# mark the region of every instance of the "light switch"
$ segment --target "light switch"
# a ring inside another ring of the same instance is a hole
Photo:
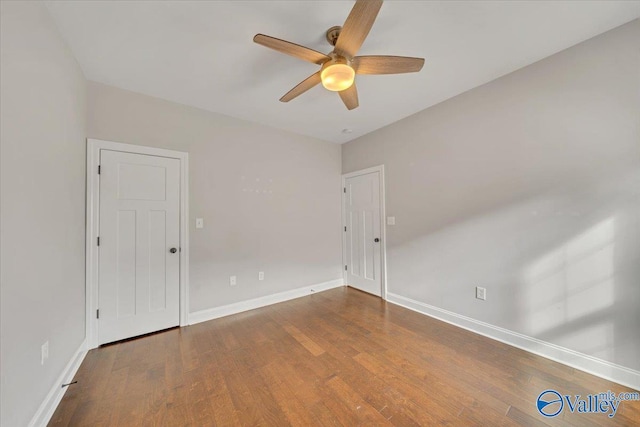
[[[202,229],[204,227],[204,223],[203,218],[196,218],[196,228],[198,229]]]
[[[387,217],[387,225],[394,225],[396,224],[395,219],[395,217],[394,216],[391,216]]]

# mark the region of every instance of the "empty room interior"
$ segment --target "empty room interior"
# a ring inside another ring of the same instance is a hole
[[[640,1],[440,1],[362,0],[310,1],[0,1],[1,260],[0,426],[640,426]]]

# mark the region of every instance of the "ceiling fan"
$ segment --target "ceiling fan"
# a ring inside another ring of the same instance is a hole
[[[338,92],[343,102],[349,110],[357,108],[359,104],[357,90],[354,80],[356,74],[391,74],[417,72],[421,70],[424,64],[424,58],[419,58],[395,56],[355,56],[367,36],[382,5],[383,0],[356,0],[355,4],[342,27],[338,26],[331,27],[326,33],[327,41],[335,48],[328,54],[324,54],[315,50],[287,41],[261,34],[254,35],[253,41],[257,43],[289,55],[320,65],[321,69],[304,80],[280,98],[280,102],[288,102],[320,83],[328,90]]]

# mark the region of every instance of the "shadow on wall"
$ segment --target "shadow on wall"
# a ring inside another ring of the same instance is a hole
[[[444,309],[634,369],[640,369],[640,233],[640,170],[599,181],[583,182],[552,191],[430,231],[426,231],[417,238],[393,241],[394,228],[389,229],[388,272],[391,291]],[[475,286],[487,287],[487,301],[475,300]]]
[[[545,341],[553,342],[562,341],[565,346],[605,360],[625,360],[624,354],[629,354],[627,367],[635,360],[636,370],[640,356],[639,330],[640,326],[640,207],[640,173],[607,185],[598,192],[607,196],[594,199],[599,212],[589,219],[594,224],[584,228],[573,237],[550,249],[523,269],[520,284],[524,291],[520,306],[529,322],[528,329],[535,336]]]

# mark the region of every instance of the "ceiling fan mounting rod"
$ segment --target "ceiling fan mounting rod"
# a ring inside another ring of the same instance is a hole
[[[342,30],[342,26],[333,26],[326,31],[326,39],[328,43],[335,47],[336,44],[341,31]]]

